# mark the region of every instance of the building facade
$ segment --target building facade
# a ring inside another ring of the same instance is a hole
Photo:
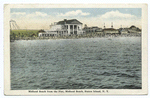
[[[89,27],[85,26],[83,30],[87,33],[102,32],[102,28],[96,27],[98,26]]]
[[[106,34],[119,34],[119,31],[117,29],[111,28],[105,28],[104,30],[103,28],[103,33]]]
[[[129,32],[128,33],[128,28],[120,28],[119,31],[121,34],[128,34]]]
[[[113,28],[113,22],[111,25],[111,28],[105,28],[105,24],[104,26],[103,33],[106,34],[119,34],[119,30]]]
[[[133,25],[128,29],[129,33],[141,33],[141,29],[138,28]]]
[[[50,25],[50,30],[43,30],[45,31],[44,35],[43,33],[39,33],[39,36],[44,36],[42,35],[47,36],[61,36],[74,35],[78,35],[83,34],[82,25],[82,23],[76,19],[69,20],[65,19],[63,21],[55,22],[55,23]]]

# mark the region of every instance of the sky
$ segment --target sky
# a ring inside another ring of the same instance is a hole
[[[103,28],[105,23],[106,28],[110,28],[111,26],[111,22],[113,22],[113,26],[117,29],[121,27],[122,24],[122,27],[129,27],[132,25],[134,25],[140,28],[141,28],[142,23],[141,18],[142,17],[141,8],[12,8],[10,11],[10,18],[16,21],[16,22],[20,28],[21,29],[50,29],[49,26],[52,23],[64,20],[65,19],[76,19],[83,23],[83,28],[86,23],[88,27],[93,26],[97,26],[101,28]]]

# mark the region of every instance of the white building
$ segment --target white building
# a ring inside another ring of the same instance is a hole
[[[111,28],[105,28],[105,24],[104,26],[103,33],[106,34],[119,34],[119,31],[118,30],[113,28],[113,24],[112,22]]]
[[[105,28],[104,30],[103,28],[103,33],[106,34],[119,34],[119,31],[117,29],[111,28]]]
[[[69,20],[65,19],[62,21],[56,22],[52,25],[49,26],[51,27],[50,30],[45,30],[44,29],[45,33],[41,32],[40,34],[39,32],[39,36],[57,36],[72,35],[78,35],[83,34],[82,25],[83,24],[76,19],[73,19]]]
[[[85,32],[88,33],[98,32],[102,32],[102,28],[96,27],[98,26],[89,27],[85,26],[84,29]]]
[[[123,34],[128,34],[128,28],[121,28],[120,33]]]

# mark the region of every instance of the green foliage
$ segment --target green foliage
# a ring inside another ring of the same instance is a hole
[[[11,30],[10,33],[10,38],[19,38],[22,37],[20,38],[25,37],[38,37],[38,31],[40,30]]]

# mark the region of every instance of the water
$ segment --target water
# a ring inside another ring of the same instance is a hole
[[[106,38],[97,38],[77,39],[73,39],[51,40],[31,40],[25,41],[21,40],[10,43],[11,49],[10,47],[11,53],[11,89],[14,90],[40,89],[141,89],[141,37],[121,37],[119,38],[114,38],[110,39]]]

